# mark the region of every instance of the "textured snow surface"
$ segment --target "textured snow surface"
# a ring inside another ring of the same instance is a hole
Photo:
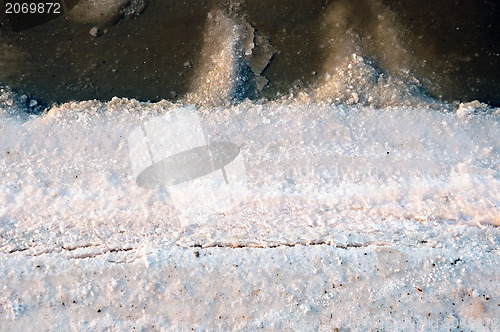
[[[411,246],[400,244],[384,247],[374,245],[344,249],[325,245],[266,248],[188,248],[171,247],[154,249],[144,242],[131,251],[107,253],[97,257],[80,259],[68,259],[58,254],[36,256],[14,255],[0,259],[2,281],[6,287],[1,293],[1,330],[33,330],[33,322],[37,322],[37,330],[103,330],[107,328],[122,330],[205,330],[210,329],[281,330],[285,328],[306,331],[318,330],[331,331],[336,327],[339,331],[396,330],[441,331],[456,330],[457,325],[466,330],[483,331],[498,331],[499,304],[498,255],[498,233],[491,229],[483,231],[461,227],[449,236],[463,238],[452,245],[437,246],[428,244]]]
[[[132,130],[142,123],[182,106],[164,101],[154,104],[115,98],[107,103],[92,101],[62,104],[39,116],[16,115],[11,109],[0,111],[0,330],[31,329],[33,320],[41,320],[49,330],[121,328],[154,330],[163,327],[178,329],[279,329],[290,327],[303,330],[334,329],[341,331],[380,329],[428,330],[424,324],[433,324],[438,331],[459,328],[498,331],[500,312],[500,208],[500,127],[498,111],[477,103],[436,107],[392,107],[380,108],[300,102],[296,99],[262,103],[246,102],[232,106],[198,108],[208,140],[231,142],[239,146],[244,160],[249,194],[228,213],[209,215],[184,228],[167,188],[145,189],[138,187],[132,174],[127,139]]]

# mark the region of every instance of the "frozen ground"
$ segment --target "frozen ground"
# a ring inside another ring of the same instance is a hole
[[[211,215],[184,228],[167,189],[143,189],[137,186],[131,170],[127,138],[136,126],[181,106],[164,101],[154,104],[116,98],[107,103],[90,101],[57,105],[42,115],[22,115],[15,111],[15,103],[3,104],[0,119],[0,315],[0,330],[32,329],[35,320],[48,330],[98,330],[119,328],[125,330],[245,329],[356,330],[457,330],[498,331],[500,327],[500,229],[500,127],[498,111],[480,104],[383,107],[350,106],[308,101],[298,97],[272,102],[245,102],[232,106],[207,106],[197,109],[209,139],[237,144],[245,161],[248,195],[228,213]]]

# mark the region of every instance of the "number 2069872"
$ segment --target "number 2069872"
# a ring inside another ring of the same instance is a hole
[[[25,3],[13,3],[7,2],[5,5],[5,13],[8,14],[61,14],[61,4],[57,2]]]

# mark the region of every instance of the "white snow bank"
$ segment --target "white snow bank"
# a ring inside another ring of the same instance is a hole
[[[414,232],[423,229],[436,230],[447,225],[500,226],[499,202],[500,198],[500,127],[498,116],[490,114],[463,118],[452,112],[407,108],[389,108],[383,109],[277,102],[264,105],[245,103],[230,108],[202,109],[200,113],[208,140],[229,141],[239,146],[244,159],[249,192],[249,196],[229,213],[207,217],[185,233],[165,237],[160,241],[179,241],[185,245],[248,245],[261,246],[302,243],[364,243],[377,241],[387,243],[401,240],[407,230]],[[3,231],[19,234],[4,239],[3,249],[29,248],[36,251],[39,245],[48,250],[46,243],[60,242],[49,247],[57,247],[74,236],[120,246],[161,230],[162,235],[179,232],[177,213],[166,189],[149,190],[138,187],[132,174],[127,138],[134,128],[147,120],[169,112],[175,105],[165,102],[151,104],[115,99],[106,104],[94,101],[64,104],[43,115],[21,120],[11,116],[1,117],[1,182],[0,210]],[[30,245],[21,242],[32,232],[40,233],[40,241]],[[344,238],[350,232],[354,238]]]
[[[499,266],[500,222],[500,127],[498,111],[466,112],[406,107],[378,109],[368,107],[309,104],[285,100],[263,104],[247,102],[227,108],[203,108],[199,111],[208,141],[229,141],[239,146],[244,160],[249,195],[227,213],[208,215],[183,229],[167,188],[145,189],[138,187],[132,174],[127,139],[134,128],[179,106],[165,101],[151,104],[116,98],[107,103],[92,101],[63,104],[40,116],[18,117],[7,111],[0,115],[0,279],[5,281],[0,294],[0,319],[5,329],[27,327],[35,319],[41,319],[52,329],[65,329],[68,324],[79,329],[101,329],[107,326],[154,329],[164,324],[182,329],[285,327],[355,330],[354,324],[392,324],[405,330],[436,321],[442,328],[447,320],[458,320],[465,329],[473,318],[485,329],[494,330],[500,313]]]

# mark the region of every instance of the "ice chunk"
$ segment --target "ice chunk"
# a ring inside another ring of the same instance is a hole
[[[267,38],[256,32],[254,39],[254,46],[250,55],[249,56],[249,63],[252,70],[256,75],[261,75],[264,70],[269,64],[275,52],[275,49]]]
[[[461,103],[460,103],[458,108],[456,112],[458,116],[462,118],[478,113],[483,112],[487,112],[491,111],[491,108],[486,104],[475,100],[471,102]]]

